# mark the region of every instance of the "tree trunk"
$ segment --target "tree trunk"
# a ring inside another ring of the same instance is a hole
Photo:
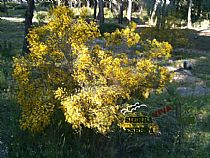
[[[61,6],[62,4],[62,0],[58,0],[58,6]]]
[[[73,7],[72,0],[70,0],[69,3],[69,7],[72,8]]]
[[[127,13],[127,18],[129,22],[131,21],[132,13],[132,0],[128,0],[128,4]]]
[[[192,0],[189,0],[188,14],[187,26],[188,28],[192,28],[192,21],[191,17],[192,5]]]
[[[68,1],[69,0],[63,0],[64,6],[69,6]]]
[[[86,0],[86,5],[89,9],[90,5],[90,0]]]
[[[111,0],[110,4],[111,2],[111,11],[114,12],[115,15],[119,13],[119,2],[118,4],[117,0]]]
[[[94,19],[98,18],[97,17],[97,4],[98,4],[97,0],[94,0]]]
[[[77,0],[77,7],[80,8],[81,8],[81,1],[79,0]]]
[[[26,37],[27,37],[29,30],[30,27],[31,29],[32,23],[33,15],[35,7],[34,2],[34,0],[28,0],[27,3],[27,9],[25,15],[25,33],[23,47],[23,52],[28,53],[30,53],[29,48],[29,43]]]
[[[165,28],[165,23],[166,9],[166,0],[162,0],[161,3],[160,7],[159,8],[159,13],[158,17],[157,26],[159,29],[164,28]]]
[[[157,9],[158,6],[160,2],[160,0],[156,0],[151,14],[150,19],[149,21],[150,25],[155,25],[155,22],[154,21]]]
[[[89,0],[90,6],[91,9],[94,5],[94,0]]]
[[[4,10],[5,13],[7,13],[6,0],[3,0]]]
[[[123,4],[122,0],[120,0],[119,9],[119,23],[122,24],[123,20]]]
[[[99,12],[98,16],[100,21],[100,24],[104,23],[104,4],[103,0],[99,0]]]

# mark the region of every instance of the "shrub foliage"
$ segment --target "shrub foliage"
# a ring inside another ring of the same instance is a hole
[[[165,29],[159,29],[155,27],[150,27],[152,28],[146,28],[142,30],[140,30],[140,33],[141,37],[151,39],[155,38],[159,41],[168,41],[173,47],[174,48],[185,48],[190,46],[190,41],[188,40],[189,36],[187,31],[186,30],[172,29],[167,28]]]
[[[107,132],[120,120],[121,116],[119,110],[122,103],[119,100],[123,98],[128,100],[148,98],[150,92],[155,90],[161,93],[166,83],[170,81],[171,76],[167,69],[159,65],[157,59],[166,58],[170,57],[172,49],[171,45],[166,42],[160,43],[157,41],[151,41],[146,50],[142,52],[141,58],[130,59],[124,54],[120,55],[116,55],[107,48],[102,48],[98,45],[94,45],[94,40],[101,36],[97,24],[94,22],[87,23],[83,17],[75,19],[73,13],[70,9],[64,7],[60,7],[51,11],[51,19],[49,23],[45,25],[31,30],[28,37],[31,53],[22,57],[18,57],[14,58],[14,68],[13,75],[18,85],[17,97],[22,109],[21,127],[32,132],[41,132],[49,124],[54,112],[60,109],[63,111],[66,121],[70,123],[74,129],[79,129],[83,126],[94,129],[98,132],[103,133]],[[135,45],[141,43],[139,34],[134,32],[136,25],[132,23],[126,29],[118,30],[112,33],[105,33],[106,45],[123,43],[129,46]]]

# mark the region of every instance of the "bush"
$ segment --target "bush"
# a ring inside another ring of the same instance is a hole
[[[18,3],[12,2],[7,2],[7,4],[6,2],[7,6],[13,8],[19,5]]]
[[[49,8],[53,6],[52,2],[48,1],[43,1],[38,4],[42,7],[48,7]]]
[[[114,32],[117,28],[121,30],[122,28],[123,30],[123,27],[115,23],[103,23],[105,24],[101,24],[99,28],[100,29],[100,33],[103,34],[107,32],[110,33]]]
[[[0,3],[0,12],[6,12],[4,7],[3,3]]]
[[[151,44],[151,51],[149,54],[145,52],[141,59],[135,59],[131,60],[124,54],[117,56],[107,49],[105,50],[94,44],[95,39],[101,36],[96,23],[94,22],[87,23],[84,18],[74,19],[73,11],[65,7],[59,7],[51,12],[51,20],[48,24],[30,31],[28,38],[31,53],[22,57],[14,58],[14,68],[13,75],[18,85],[17,98],[22,107],[22,111],[21,128],[34,132],[40,132],[49,125],[51,118],[55,111],[62,110],[66,120],[76,130],[80,130],[82,126],[93,129],[103,134],[110,131],[110,129],[115,128],[117,123],[121,121],[122,115],[118,111],[122,103],[119,101],[122,97],[130,102],[137,99],[143,99],[148,97],[150,92],[155,90],[160,93],[171,78],[171,76],[166,68],[160,66],[156,59],[164,58],[168,58],[172,49],[170,45],[166,43],[160,43],[156,41]],[[130,46],[138,44],[140,37],[135,31],[136,25],[132,23],[128,28],[111,33],[106,33],[105,36],[107,42],[106,45],[124,44]],[[152,52],[160,50],[156,57]]]
[[[20,4],[14,7],[15,10],[27,9],[27,5],[25,4]]]
[[[140,34],[142,38],[146,38],[152,40],[154,38],[158,40],[159,41],[167,41],[175,48],[184,48],[188,47],[190,43],[189,44],[188,35],[185,30],[173,29],[160,29],[153,27],[150,28],[145,28],[142,30],[140,30]]]
[[[4,40],[4,42],[2,43],[0,43],[0,53],[2,56],[9,57],[12,55],[12,43],[7,41],[8,40]]]

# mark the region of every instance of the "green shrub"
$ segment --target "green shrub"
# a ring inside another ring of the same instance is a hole
[[[117,28],[121,30],[122,28],[123,30],[123,27],[115,23],[103,23],[105,24],[101,24],[99,28],[102,35],[103,34],[106,32],[110,33],[114,32]]]
[[[52,2],[48,1],[43,1],[38,4],[42,7],[48,7],[49,8],[53,5]]]
[[[6,3],[9,9],[9,7],[12,8],[13,8],[19,5],[18,3],[12,2],[8,2]]]
[[[168,41],[173,47],[174,48],[182,48],[189,47],[190,45],[188,38],[188,32],[187,34],[186,30],[172,29],[159,29],[155,27],[147,27],[149,28],[144,28],[141,30],[139,30],[141,37],[144,38],[152,40],[154,38],[158,40],[159,41]]]
[[[173,27],[180,27],[181,25],[181,19],[176,17],[177,16],[170,15],[166,17],[165,16],[166,25],[165,23],[165,28],[169,29]]]
[[[56,5],[57,5],[57,1],[54,3],[56,4],[51,3],[53,2],[47,1],[41,1],[40,3],[39,1],[36,7],[37,10],[48,11],[52,8],[53,8],[55,4]]]
[[[4,43],[0,43],[0,53],[2,56],[6,56],[7,57],[11,56],[12,52],[12,43],[7,41],[8,40],[4,40]]]
[[[27,5],[24,4],[20,4],[14,7],[15,10],[27,9]]]
[[[4,4],[2,3],[0,3],[0,12],[6,12],[4,6]]]

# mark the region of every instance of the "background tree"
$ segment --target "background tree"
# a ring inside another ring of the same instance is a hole
[[[32,21],[35,7],[34,0],[27,0],[27,7],[25,15],[25,32],[24,37],[23,48],[23,52],[28,53],[30,53],[30,51],[28,47],[29,47],[29,43],[26,37],[27,37],[29,30],[30,29],[32,25]]]
[[[97,19],[97,10],[98,0],[94,0],[94,19]]]
[[[187,25],[188,28],[192,28],[192,21],[191,17],[192,13],[191,15],[192,9],[192,0],[189,0],[189,2],[188,6],[189,4],[188,8],[188,12]]]
[[[155,2],[153,8],[151,12],[150,19],[150,25],[154,25],[156,23],[154,22],[155,18],[157,9],[160,2],[160,0],[155,0]]]
[[[5,11],[7,14],[7,10],[6,1],[8,0],[3,0],[4,9],[4,13]]]
[[[132,0],[128,0],[127,14],[127,18],[130,23],[132,16]]]
[[[124,10],[123,5],[123,0],[120,0],[119,5],[119,23],[122,24],[123,20],[123,8]]]
[[[99,0],[99,7],[98,18],[101,24],[104,23],[104,1],[103,0]]]

